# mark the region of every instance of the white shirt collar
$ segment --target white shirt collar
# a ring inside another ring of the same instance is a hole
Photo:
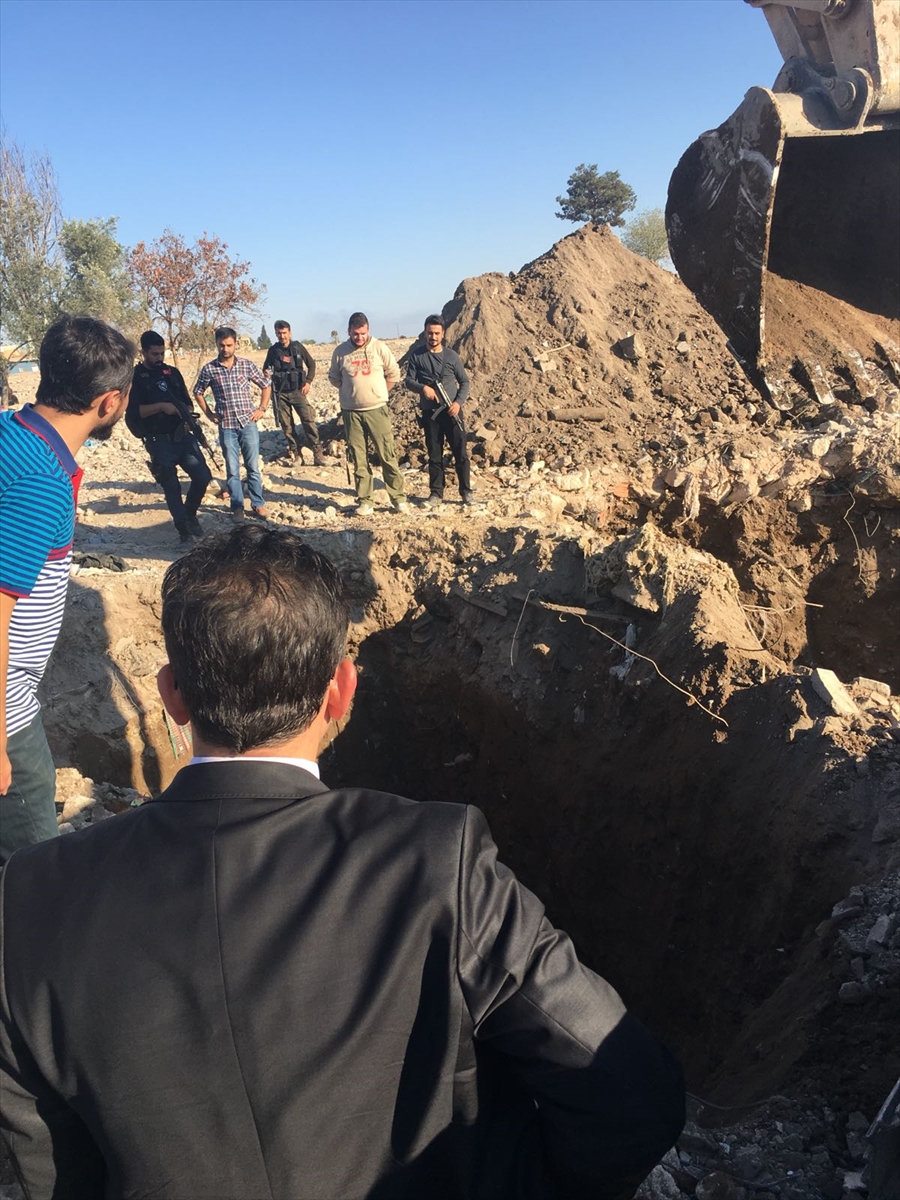
[[[210,763],[244,761],[253,762],[273,762],[298,767],[314,775],[317,779],[321,778],[318,764],[314,761],[301,758],[274,756],[258,756],[237,755],[233,756],[211,756],[207,757],[193,756],[187,765],[197,765]]]

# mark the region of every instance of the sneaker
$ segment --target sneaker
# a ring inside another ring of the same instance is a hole
[[[374,505],[366,501],[361,501],[357,506],[356,513],[360,516],[368,516],[374,514]]]
[[[222,488],[219,492],[219,497],[221,501],[230,503],[230,493],[227,488]]]
[[[471,506],[476,503],[474,493],[471,489],[462,493],[461,500],[463,505],[467,506]]]
[[[410,510],[410,504],[404,499],[392,503],[392,506],[395,511],[402,514],[408,513]]]
[[[235,508],[231,509],[231,515],[234,519],[239,520],[244,519],[246,515],[245,509],[242,507],[240,508]]]
[[[261,521],[266,522],[268,519],[268,511],[263,507],[251,508],[252,515]]]
[[[196,537],[203,537],[203,529],[196,515],[191,515],[187,517],[186,522],[187,529],[190,534]]]
[[[439,507],[443,502],[443,496],[437,493],[431,493],[426,500],[425,504],[432,507]]]
[[[175,526],[179,536],[180,542],[184,544],[192,542],[191,534],[186,524],[179,524]]]

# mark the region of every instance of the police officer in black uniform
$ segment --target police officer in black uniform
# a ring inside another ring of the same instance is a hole
[[[273,382],[273,406],[288,444],[288,455],[291,460],[301,459],[301,441],[294,417],[294,410],[299,414],[304,433],[313,453],[314,466],[325,466],[326,462],[322,450],[314,411],[308,399],[311,384],[316,374],[316,363],[303,344],[292,340],[290,324],[279,319],[275,324],[277,342],[269,348],[263,367],[266,376]]]
[[[135,368],[125,423],[133,434],[142,439],[150,455],[154,476],[163,488],[166,503],[182,542],[202,536],[202,528],[196,515],[212,476],[196,439],[185,425],[185,411],[194,413],[191,399],[180,371],[164,362],[165,342],[155,331],[146,331],[140,339],[143,362]],[[178,466],[191,478],[186,498],[182,498],[181,484],[177,474]]]

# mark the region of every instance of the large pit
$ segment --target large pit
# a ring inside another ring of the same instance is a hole
[[[612,560],[602,541],[474,522],[465,532],[449,529],[307,531],[304,536],[339,561],[354,597],[352,648],[361,677],[353,715],[322,756],[326,781],[376,787],[421,799],[474,803],[487,813],[504,858],[545,901],[552,919],[571,932],[586,962],[617,984],[630,1006],[680,1049],[692,1088],[741,1105],[769,1094],[801,1069],[827,996],[805,987],[786,1001],[776,993],[796,969],[818,980],[828,964],[808,959],[812,933],[851,886],[880,878],[897,843],[872,843],[900,773],[900,747],[891,734],[890,701],[857,691],[859,718],[841,722],[812,687],[810,669],[824,661],[818,641],[803,630],[806,612],[822,627],[824,609],[791,608],[792,587],[756,569],[788,551],[784,539],[761,559],[749,539],[753,509],[729,521],[680,527],[680,540],[667,534],[665,513],[615,545],[629,547]],[[58,761],[97,781],[155,792],[185,759],[178,732],[167,727],[152,688],[161,655],[157,599],[162,563],[121,574],[87,568],[74,580],[62,643],[47,676],[47,725]],[[868,623],[869,637],[881,649],[844,662],[844,678],[896,679],[887,628]],[[855,1108],[872,1108],[893,1066],[878,1036],[859,1067]],[[848,617],[872,598],[857,574],[843,591],[832,590],[830,605]],[[707,548],[727,544],[744,580],[739,590]],[[631,625],[634,648],[657,664],[636,658],[622,677],[627,654],[598,631],[623,642]],[[782,511],[797,541],[812,539],[812,521]],[[886,547],[896,535],[897,516],[886,513],[881,532]],[[834,540],[842,521],[824,531],[825,511],[817,513],[820,539]],[[817,593],[815,574],[794,584]],[[785,661],[786,646],[801,647],[794,663]],[[762,607],[780,614],[762,623]]]

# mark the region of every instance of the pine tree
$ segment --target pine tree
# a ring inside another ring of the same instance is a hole
[[[597,164],[582,164],[577,166],[567,183],[567,195],[555,197],[562,210],[554,214],[559,218],[579,223],[588,221],[598,224],[617,226],[624,224],[623,213],[635,208],[636,198],[634,190],[620,178],[618,170],[598,175]]]

